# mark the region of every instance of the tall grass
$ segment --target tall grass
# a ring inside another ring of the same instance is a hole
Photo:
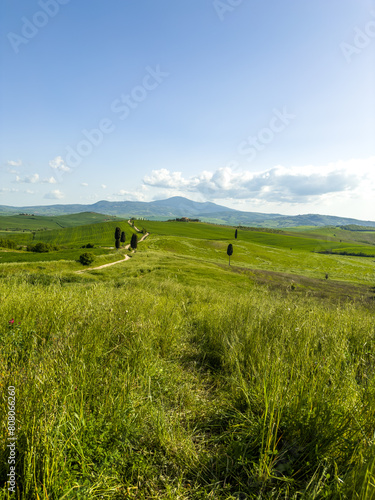
[[[312,299],[268,294],[265,288],[244,288],[208,280],[189,285],[178,283],[177,273],[163,278],[141,271],[136,277],[120,280],[68,282],[57,275],[48,282],[31,282],[26,273],[6,278],[0,283],[0,329],[1,438],[6,443],[7,386],[16,387],[17,429],[17,497],[21,499],[151,498],[180,499],[214,499],[247,498],[375,498],[375,446],[374,437],[375,407],[375,324],[373,311],[354,304],[328,306]],[[1,447],[0,485],[6,482],[8,450]],[[0,498],[8,498],[6,486],[2,487]]]

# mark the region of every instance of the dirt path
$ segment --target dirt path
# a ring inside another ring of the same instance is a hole
[[[122,260],[106,264],[96,267],[92,268],[88,268],[76,271],[76,273],[80,274],[81,273],[92,270],[97,270],[105,268],[113,265],[118,264],[125,261],[130,259],[129,255],[124,255]]]
[[[132,224],[130,220],[127,221],[129,225],[135,229],[138,233],[141,233],[142,231]],[[148,232],[147,234],[149,234]]]
[[[121,260],[106,264],[96,267],[92,268],[88,268],[76,271],[74,271],[78,274],[88,271],[93,270],[97,270],[101,269],[118,264],[130,259],[130,255],[124,255],[122,260],[121,258]],[[149,233],[145,233],[147,234],[143,235],[139,242],[143,241],[148,235],[149,237]],[[130,248],[130,244],[129,244],[124,247],[128,250]],[[135,251],[131,252],[134,253],[134,252]]]
[[[148,232],[143,235],[145,236],[141,236],[143,237],[138,241],[141,242],[148,236],[149,236],[149,233]]]

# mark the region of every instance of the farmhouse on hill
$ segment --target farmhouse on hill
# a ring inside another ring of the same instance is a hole
[[[168,220],[170,221],[187,222],[200,222],[200,220],[198,219],[193,219],[186,217],[181,217],[183,218],[179,218]]]

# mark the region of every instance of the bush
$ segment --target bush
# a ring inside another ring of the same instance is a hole
[[[27,247],[27,251],[29,251],[39,253],[46,253],[50,251],[57,251],[59,250],[59,246],[45,243],[43,242],[39,242],[34,245],[28,245]]]
[[[94,248],[94,244],[89,243],[87,244],[82,246],[81,248]]]
[[[0,247],[5,248],[11,249],[15,249],[16,247],[16,242],[15,242],[11,240],[4,239],[0,239]]]
[[[49,245],[43,242],[39,242],[39,243],[27,247],[27,250],[30,251],[38,253],[46,253],[50,251]]]
[[[79,262],[84,265],[88,265],[92,263],[93,262],[95,258],[93,254],[91,253],[85,252],[87,253],[83,253],[79,258]]]

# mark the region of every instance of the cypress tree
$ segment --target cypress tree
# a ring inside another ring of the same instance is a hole
[[[230,258],[233,253],[233,245],[231,244],[229,244],[227,248],[227,254],[229,257],[229,266],[230,264]]]
[[[116,249],[119,249],[120,247],[121,227],[116,227],[115,232],[115,245]]]
[[[126,240],[126,236],[124,230],[122,233],[121,231],[121,236],[120,240],[123,244]]]
[[[130,245],[133,250],[135,250],[137,247],[137,235],[134,233],[133,233],[131,238],[131,242]]]
[[[235,239],[237,239],[238,231],[236,228],[235,233]]]

